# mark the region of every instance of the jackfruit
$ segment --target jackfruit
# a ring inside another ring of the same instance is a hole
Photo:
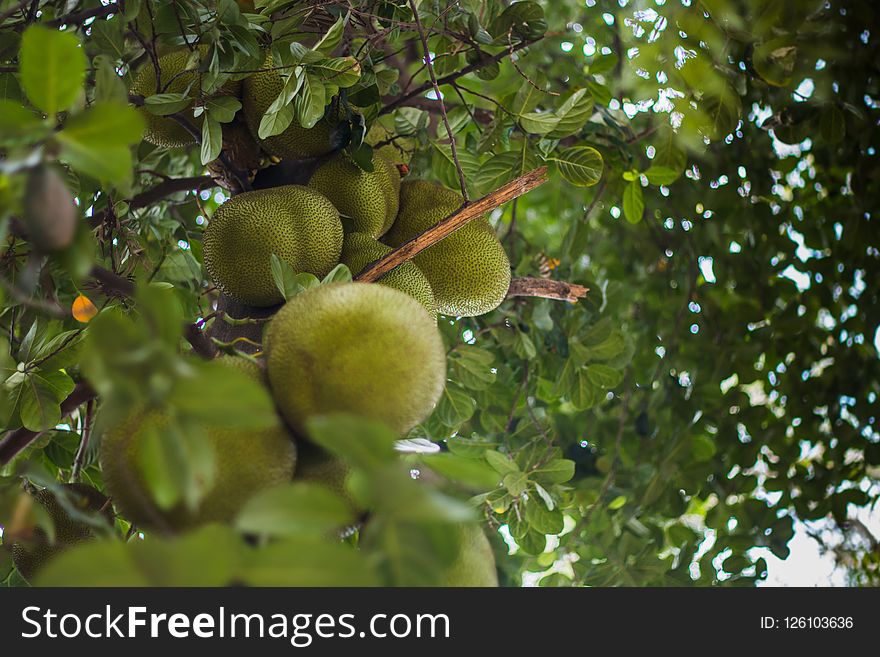
[[[50,541],[43,528],[36,527],[29,538],[16,540],[12,543],[11,550],[13,562],[21,575],[28,580],[47,562],[70,546],[96,538],[100,533],[99,523],[104,522],[109,530],[115,520],[109,498],[91,486],[84,484],[63,484],[58,494],[64,496],[66,503],[87,517],[81,518],[72,517],[53,492],[48,489],[43,489],[33,494],[33,500],[44,507],[54,526],[54,541]]]
[[[436,319],[437,308],[432,289],[426,277],[414,263],[410,261],[400,265],[375,282],[399,290],[408,294],[421,303],[432,317]],[[363,233],[350,233],[345,235],[340,262],[348,266],[353,275],[359,274],[367,265],[389,253],[393,249]]]
[[[243,303],[255,306],[271,306],[282,302],[283,298],[272,277],[270,255],[274,253],[299,273],[307,272],[323,278],[338,263],[342,246],[343,230],[338,212],[328,199],[314,190],[302,186],[290,185],[239,194],[226,201],[213,214],[204,234],[204,263],[214,283],[229,296]]]
[[[438,401],[445,383],[445,351],[442,340],[432,317],[425,313],[421,304],[407,294],[383,285],[360,283],[336,283],[315,287],[290,299],[271,321],[268,330],[268,375],[276,404],[291,426],[301,431],[308,416],[336,412],[346,412],[381,421],[399,434],[403,434],[429,415]]]
[[[461,525],[460,532],[461,547],[458,558],[445,572],[443,578],[443,586],[450,587],[498,587],[498,581],[494,554],[490,543],[479,525],[475,524]]]
[[[259,125],[268,108],[280,94],[286,82],[274,67],[272,56],[268,55],[263,65],[262,70],[248,77],[244,80],[242,99],[244,117],[253,136],[269,154],[284,159],[301,159],[319,156],[332,151],[331,136],[333,131],[330,121],[326,118],[321,119],[314,127],[307,129],[297,124],[295,119],[282,133],[262,139],[259,138]]]
[[[193,54],[189,49],[183,48],[159,57],[160,79],[161,88],[157,90],[156,72],[152,61],[145,64],[138,72],[130,90],[132,94],[146,97],[159,93],[184,93],[193,101],[182,110],[194,127],[201,128],[203,116],[193,117],[187,113],[202,93],[202,73],[196,69],[186,70],[186,66]],[[154,114],[143,108],[139,108],[145,119],[147,125],[144,138],[148,142],[163,148],[173,148],[193,145],[197,140],[179,124],[172,119]],[[226,95],[239,97],[242,85],[240,81],[229,81],[217,92],[208,96]],[[198,51],[203,55],[208,51],[208,46],[199,46]]]
[[[101,445],[100,462],[107,489],[123,516],[140,526],[165,532],[187,528],[210,522],[227,522],[232,520],[247,500],[258,491],[291,480],[297,457],[296,446],[280,421],[276,426],[256,430],[230,427],[209,426],[204,428],[205,435],[214,452],[215,478],[197,510],[190,510],[182,502],[169,509],[163,509],[158,506],[147,488],[141,463],[144,441],[151,431],[165,432],[169,419],[163,412],[151,410],[133,414],[122,423],[104,434]],[[224,364],[245,374],[257,382],[264,383],[264,376],[259,366],[242,358],[229,356],[220,359]]]
[[[378,238],[390,228],[397,214],[400,185],[400,174],[395,165],[375,152],[372,159],[373,171],[368,173],[357,166],[346,153],[338,153],[315,171],[309,182],[309,186],[325,195],[339,211],[343,218],[343,223],[347,232],[360,232]]]
[[[505,298],[510,284],[511,274],[510,263],[504,249],[485,217],[481,217],[472,221],[444,239],[418,254],[413,260],[424,273],[431,285],[440,314],[456,316],[475,316],[484,314],[496,308]],[[395,223],[382,240],[395,248],[461,208],[463,199],[459,194],[427,180],[403,181],[401,187],[399,212]]]

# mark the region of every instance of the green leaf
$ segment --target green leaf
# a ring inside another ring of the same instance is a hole
[[[570,392],[570,399],[572,404],[579,410],[585,410],[596,404],[599,400],[601,393],[600,389],[590,380],[585,370],[579,370],[574,378],[574,385]]]
[[[63,32],[38,25],[32,25],[23,33],[19,58],[21,84],[30,101],[50,117],[61,111],[67,110],[75,101],[82,89],[87,63],[85,55],[77,39],[72,32]]]
[[[443,453],[431,455],[425,455],[420,458],[426,465],[436,472],[453,481],[473,487],[480,490],[490,490],[498,487],[500,480],[499,475],[495,469],[480,461],[455,455],[451,453]]]
[[[49,372],[36,371],[26,376],[21,384],[22,388],[19,410],[21,420],[24,427],[32,431],[41,431],[51,428],[61,421],[60,403],[74,390],[74,382],[68,375],[61,371]]]
[[[297,120],[303,128],[310,129],[323,117],[326,100],[326,89],[320,78],[316,74],[307,73],[304,77],[302,87],[294,102]]]
[[[177,113],[188,107],[192,104],[192,100],[188,95],[181,93],[162,93],[144,97],[144,108],[153,115],[164,116]]]
[[[516,462],[508,456],[496,450],[485,450],[485,456],[486,460],[491,467],[497,472],[502,475],[516,474],[520,473],[520,469]]]
[[[338,413],[333,415],[315,416],[308,419],[306,423],[309,436],[314,442],[356,466],[367,470],[380,468],[388,462],[395,460],[396,454],[393,448],[397,436],[382,423],[351,415]]]
[[[84,146],[97,141],[103,145],[128,145],[135,144],[141,140],[145,126],[143,118],[135,108],[126,103],[112,102],[100,102],[82,112],[74,115],[65,123],[63,129],[58,135],[58,139],[64,143],[74,141]]]
[[[263,139],[280,134],[290,126],[295,116],[293,104],[289,104],[282,107],[277,112],[267,112],[261,119],[258,129],[258,135],[260,139]]]
[[[360,80],[361,68],[358,60],[353,57],[339,57],[323,60],[309,66],[309,70],[318,75],[325,85],[333,87],[334,89],[351,87]],[[335,95],[335,92],[328,95]]]
[[[680,177],[681,173],[669,167],[653,165],[644,172],[650,184],[657,186],[664,185],[668,185],[672,183]]]
[[[567,459],[555,459],[533,471],[530,476],[537,481],[545,485],[554,484],[560,484],[571,480],[575,472],[575,462]]]
[[[50,129],[39,117],[16,101],[6,100],[0,100],[0,141],[8,144],[25,143],[49,134]]]
[[[395,111],[394,117],[395,131],[398,135],[405,136],[414,134],[426,129],[428,125],[429,116],[426,111],[411,107],[401,107]]]
[[[603,170],[603,158],[597,150],[588,146],[576,146],[562,150],[557,154],[547,158],[548,160],[556,163],[563,178],[572,184],[585,187],[595,185],[601,178]]]
[[[380,582],[365,555],[346,544],[308,535],[298,535],[283,539],[247,553],[247,558],[240,574],[240,581],[253,586],[287,586],[306,587],[310,586],[325,587],[377,586]]]
[[[201,162],[204,166],[216,159],[220,154],[222,147],[222,128],[220,123],[209,115],[205,117],[202,126],[201,151]]]
[[[242,106],[241,101],[235,98],[228,96],[217,96],[208,99],[205,103],[205,110],[210,118],[220,123],[227,123],[232,121],[236,113]]]
[[[108,55],[100,55],[94,59],[95,73],[95,101],[99,103],[113,102],[127,105],[128,99],[127,88],[121,77],[117,74],[114,62]]]
[[[303,273],[299,274],[295,272],[290,264],[283,260],[274,253],[270,255],[270,267],[274,282],[277,288],[281,293],[285,300],[287,300],[307,290],[320,284],[320,281],[313,275],[309,273]]]
[[[336,529],[344,526],[352,521],[352,513],[345,501],[329,489],[319,485],[300,482],[294,482],[262,491],[250,498],[238,515],[235,521],[235,527],[242,532],[275,536],[293,536],[305,534],[325,535]]]
[[[607,389],[617,386],[622,380],[622,374],[620,371],[603,364],[591,364],[586,367],[587,378],[597,387]]]
[[[435,413],[438,420],[448,427],[455,428],[471,418],[475,410],[475,401],[470,395],[459,387],[448,381]]]
[[[532,499],[526,504],[525,513],[526,520],[532,529],[546,535],[556,535],[562,532],[564,528],[564,518],[562,512],[557,509],[552,511],[548,509],[544,503]]]
[[[508,32],[522,39],[534,40],[539,38],[547,31],[547,22],[544,16],[544,10],[538,3],[527,1],[511,3],[490,25],[489,31],[496,37],[496,42],[507,43],[509,39]]]
[[[344,263],[340,263],[333,268],[322,280],[321,283],[325,284],[337,282],[351,282],[353,278],[350,270]]]
[[[346,17],[340,16],[335,23],[331,26],[327,32],[315,45],[312,50],[328,55],[340,44],[343,35]]]
[[[519,122],[522,128],[527,132],[534,134],[544,135],[550,133],[555,129],[559,121],[559,117],[553,112],[546,111],[544,112],[530,112],[519,116]]]
[[[644,202],[642,189],[639,181],[632,181],[625,187],[623,197],[623,212],[625,217],[629,222],[634,224],[639,223],[642,219],[644,211]]]
[[[581,130],[593,111],[593,100],[587,89],[576,89],[563,103],[556,111],[558,122],[554,129],[548,136],[556,139],[568,136]]]

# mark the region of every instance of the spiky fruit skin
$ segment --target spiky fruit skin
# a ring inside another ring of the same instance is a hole
[[[12,544],[11,551],[13,562],[21,575],[28,581],[46,563],[70,546],[94,539],[96,535],[96,528],[83,520],[72,518],[49,489],[43,489],[33,495],[34,501],[45,508],[54,525],[55,539],[52,543],[40,527],[34,531],[34,535],[29,541],[17,541]],[[112,526],[114,519],[112,507],[107,496],[88,485],[76,483],[62,486],[69,502],[79,511],[86,513],[103,512],[108,527]]]
[[[104,434],[101,445],[100,462],[107,489],[125,517],[140,526],[166,532],[183,529],[210,522],[229,522],[249,498],[262,489],[290,481],[297,461],[296,445],[280,421],[275,426],[257,430],[234,428],[205,427],[205,435],[214,451],[215,467],[214,483],[196,512],[191,511],[180,504],[169,510],[159,509],[146,486],[140,465],[140,454],[146,433],[145,427],[161,431],[168,421],[164,414],[152,411],[132,415],[123,423]],[[265,372],[258,364],[241,357],[223,356],[218,361],[260,383],[266,385]]]
[[[474,524],[461,526],[461,548],[458,559],[444,572],[443,585],[449,587],[498,587],[498,581],[494,554],[490,543],[479,525]]]
[[[347,232],[360,232],[378,238],[390,228],[397,214],[400,185],[400,175],[395,165],[374,152],[372,160],[373,172],[363,171],[346,153],[338,153],[315,171],[308,185],[326,196],[340,212]]]
[[[273,395],[282,414],[294,428],[302,430],[306,419],[310,416],[335,412],[346,412],[380,421],[401,435],[426,418],[436,405],[445,384],[445,352],[442,339],[433,320],[416,300],[405,293],[386,286],[364,283],[338,283],[315,287],[294,297],[276,314],[269,327],[268,373]]]
[[[449,236],[415,256],[414,261],[430,281],[440,314],[456,316],[478,316],[494,310],[506,297],[511,278],[510,262],[503,247],[485,218],[478,218],[459,229]],[[462,204],[462,197],[457,193],[430,182],[416,180],[402,182],[398,218],[382,240],[395,248],[455,212]]]
[[[194,100],[182,111],[187,112],[201,92],[201,74],[196,70],[185,71],[185,67],[191,55],[190,49],[184,48],[168,53],[158,59],[161,75],[162,93],[186,93]],[[197,141],[181,125],[169,118],[153,114],[143,108],[139,108],[146,122],[145,140],[161,148],[175,148],[193,145]],[[131,87],[130,93],[147,97],[157,93],[157,84],[155,67],[149,62],[140,68]],[[241,81],[229,81],[215,95],[230,95],[238,97],[241,90]],[[200,128],[204,118],[189,116],[191,121],[195,127]],[[207,47],[199,47],[203,55],[207,51]]]
[[[425,275],[413,262],[409,261],[400,265],[385,275],[376,282],[406,293],[421,303],[429,314],[436,319],[437,308],[432,289]],[[393,249],[364,233],[347,233],[344,238],[340,262],[348,266],[353,275],[359,274],[367,265],[389,253]]]
[[[274,67],[273,59],[270,54],[264,62],[262,71],[253,74],[244,80],[242,99],[242,108],[247,125],[253,136],[268,154],[284,159],[303,159],[325,154],[333,150],[330,140],[332,130],[329,122],[322,118],[314,127],[307,129],[293,122],[280,134],[261,139],[259,135],[259,125],[268,108],[280,94],[284,85],[284,80]]]
[[[338,211],[326,197],[307,187],[289,185],[238,194],[221,205],[212,216],[204,235],[204,264],[214,283],[226,294],[243,303],[255,306],[269,306],[281,303],[283,298],[272,277],[270,257],[273,253],[299,273],[307,272],[323,278],[338,263],[342,246],[343,230]]]

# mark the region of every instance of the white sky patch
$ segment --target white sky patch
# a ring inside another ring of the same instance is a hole
[[[714,262],[712,257],[706,256],[699,256],[698,261],[700,270],[703,277],[707,283],[716,283],[716,277],[713,270],[713,266]]]

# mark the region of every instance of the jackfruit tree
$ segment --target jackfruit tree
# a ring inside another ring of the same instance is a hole
[[[774,576],[796,536],[830,555],[837,577],[855,584],[880,583],[876,506],[880,491],[880,335],[877,135],[880,115],[876,23],[869,3],[820,1],[280,0],[111,1],[0,1],[0,530],[0,580],[6,585],[217,585],[406,586],[754,585]]]

